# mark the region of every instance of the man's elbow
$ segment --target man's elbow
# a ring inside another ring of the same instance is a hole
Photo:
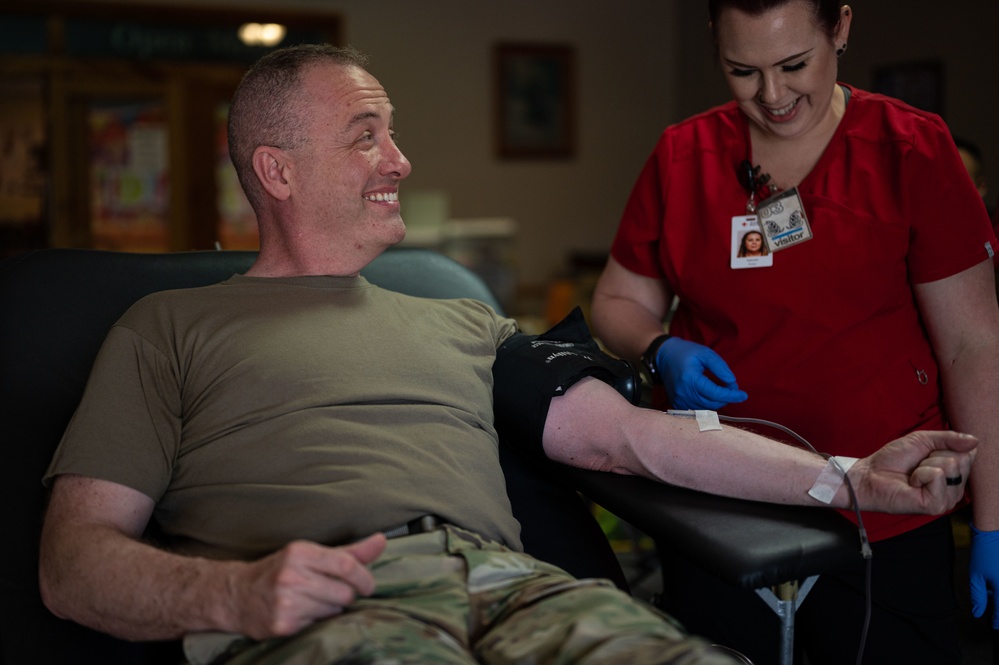
[[[63,619],[70,619],[69,610],[64,600],[65,590],[65,585],[61,584],[59,574],[53,570],[54,566],[47,562],[47,558],[43,555],[40,560],[38,580],[41,599],[46,608],[56,616]]]
[[[74,583],[79,583],[82,577],[79,573],[80,568],[74,562],[76,555],[71,547],[67,546],[71,539],[66,534],[62,524],[53,521],[47,516],[42,532],[39,551],[38,568],[38,582],[41,599],[46,608],[59,618],[75,620],[72,602],[73,598],[83,596],[80,592],[74,590]]]
[[[579,381],[562,396],[553,398],[545,426],[543,444],[545,453],[550,459],[565,464],[590,470],[608,471],[633,474],[629,429],[632,423],[641,416],[642,410],[628,402],[616,389],[601,381],[591,377]]]
[[[569,466],[596,471],[612,471],[617,466],[616,461],[609,452],[597,449],[589,443],[578,441],[577,439],[561,437],[544,442],[544,454],[552,461]]]

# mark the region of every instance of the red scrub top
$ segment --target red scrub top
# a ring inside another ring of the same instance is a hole
[[[681,301],[669,332],[713,348],[728,362],[750,399],[721,409],[723,414],[771,419],[795,430],[821,452],[859,457],[914,429],[946,429],[938,370],[913,294],[912,284],[942,280],[993,256],[998,246],[979,196],[965,170],[946,126],[939,117],[912,108],[899,101],[846,86],[849,96],[846,111],[828,147],[799,190],[814,238],[773,254],[772,268],[731,269],[732,216],[746,215],[747,192],[739,175],[739,164],[750,157],[747,120],[732,101],[666,129],[633,188],[612,248],[612,256],[629,271],[666,280]],[[872,540],[887,538],[925,523],[932,517],[868,514],[864,521]],[[777,430],[753,428],[779,439]]]

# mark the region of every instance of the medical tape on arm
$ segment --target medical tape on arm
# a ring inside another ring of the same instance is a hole
[[[694,417],[701,432],[708,431],[722,431],[718,412],[710,410],[668,410],[664,412],[669,415],[683,417]]]
[[[829,458],[827,463],[808,492],[810,496],[825,504],[831,504],[835,496],[844,483],[846,474],[858,459],[853,457],[835,456]]]

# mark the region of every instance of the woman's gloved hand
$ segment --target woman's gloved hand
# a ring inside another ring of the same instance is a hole
[[[991,621],[993,629],[999,630],[999,612],[997,606],[999,596],[996,592],[999,587],[999,531],[980,531],[971,524],[972,536],[970,546],[970,592],[972,612],[975,617],[981,617],[987,609],[991,611]]]
[[[656,365],[674,409],[683,410],[717,410],[728,404],[745,401],[749,395],[738,388],[734,374],[722,358],[709,347],[675,337],[671,337],[661,344],[656,354]],[[705,372],[711,373],[720,383],[715,382]]]

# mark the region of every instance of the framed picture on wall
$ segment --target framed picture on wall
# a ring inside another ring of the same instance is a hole
[[[877,67],[874,71],[873,91],[899,99],[917,108],[943,116],[943,67],[940,62],[929,61]]]
[[[496,150],[499,157],[508,159],[537,158],[571,158],[574,154],[575,111],[574,68],[574,48],[568,45],[538,44],[514,44],[506,43],[495,46],[495,114]]]

